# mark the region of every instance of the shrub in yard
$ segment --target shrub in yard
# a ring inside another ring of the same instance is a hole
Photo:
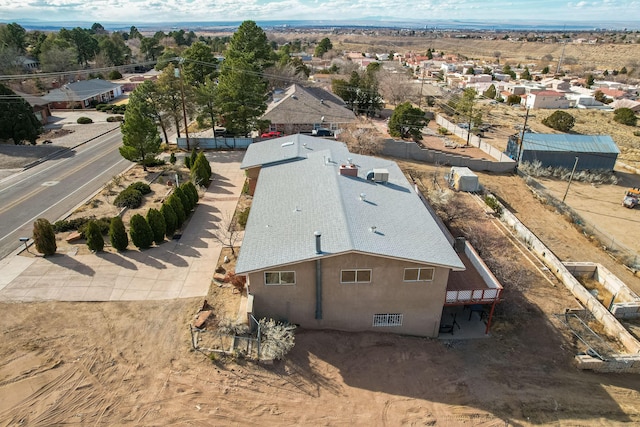
[[[167,203],[164,203],[160,209],[160,213],[164,216],[165,224],[166,228],[165,233],[167,237],[171,238],[178,227],[177,224],[177,217],[175,212],[171,206]]]
[[[172,152],[170,155],[170,156],[169,160],[170,164],[174,165],[176,163],[177,159],[175,155],[176,154]]]
[[[108,104],[97,104],[95,108],[96,108],[97,111],[104,111],[108,106]]]
[[[500,204],[497,199],[492,196],[486,195],[484,198],[485,203],[492,209],[495,211],[498,216],[502,216],[502,207]]]
[[[111,244],[116,250],[121,251],[125,250],[127,248],[129,240],[125,228],[124,224],[120,216],[115,216],[111,221],[109,231],[109,236]]]
[[[107,76],[109,80],[117,80],[122,78],[122,74],[117,70],[111,70]]]
[[[183,190],[187,196],[191,199],[192,205],[194,207],[197,205],[199,198],[198,192],[194,184],[190,181],[188,181],[182,185],[183,189]]]
[[[89,221],[84,231],[85,236],[88,248],[93,251],[98,252],[102,251],[104,247],[104,241],[102,233],[98,224],[94,221]]]
[[[567,132],[573,128],[575,124],[575,118],[570,114],[566,112],[562,111],[556,111],[548,117],[542,120],[543,124],[556,130],[563,132]]]
[[[238,213],[237,222],[242,228],[245,228],[249,215],[250,211],[250,207],[245,208],[245,209]]]
[[[175,213],[177,221],[176,222],[176,229],[180,228],[186,219],[186,214],[184,208],[180,199],[176,194],[172,194],[167,200],[168,204],[172,207]]]
[[[184,163],[186,168],[191,169],[191,158],[189,156],[185,156],[184,159]]]
[[[210,165],[203,153],[199,153],[197,157],[194,165],[192,165],[191,172],[191,179],[195,184],[205,186],[203,187],[208,187],[211,176],[211,170]]]
[[[134,209],[139,207],[141,205],[143,197],[142,193],[134,188],[129,187],[124,190],[116,197],[114,201],[114,205],[121,207],[126,207]]]
[[[155,208],[151,208],[147,213],[147,221],[153,233],[153,241],[158,245],[164,241],[166,230],[166,225],[163,214]]]
[[[196,160],[198,156],[198,153],[195,148],[193,148],[190,154],[190,163],[192,167],[194,165]]]
[[[101,234],[103,235],[107,234],[110,226],[111,217],[96,218],[92,216],[88,218],[81,218],[86,221],[83,225],[77,228],[85,239],[87,236],[86,232],[87,226],[89,222],[93,222],[98,228]]]
[[[186,216],[190,211],[191,213],[192,208],[191,199],[186,195],[182,189],[182,185],[174,188],[174,194],[178,196],[181,202],[184,209]]]
[[[163,159],[160,159],[155,157],[152,157],[145,159],[144,164],[148,167],[162,166],[163,165],[166,163]]]
[[[619,108],[614,111],[614,121],[629,126],[636,126],[637,120],[637,116],[636,118],[634,111],[629,108]]]
[[[146,219],[140,214],[136,214],[131,217],[130,224],[130,234],[132,243],[137,247],[141,249],[145,249],[149,248],[152,244],[154,238],[152,230]]]
[[[47,220],[43,218],[38,218],[34,223],[33,234],[33,238],[37,251],[45,255],[46,256],[55,254],[57,247],[55,237],[55,235],[52,224]]]
[[[120,122],[124,121],[124,120],[123,116],[119,115],[115,116],[113,116],[107,117],[106,121],[109,122]]]
[[[210,179],[212,172],[210,164],[204,153],[205,152],[200,152],[197,157],[196,160],[200,159],[200,160],[204,165],[206,170],[207,170],[209,178]]]
[[[145,195],[151,193],[151,189],[149,185],[144,182],[138,181],[129,185],[129,188],[132,188],[138,191],[143,195]]]
[[[88,124],[93,123],[93,120],[91,118],[82,116],[78,118],[77,121],[78,124]]]

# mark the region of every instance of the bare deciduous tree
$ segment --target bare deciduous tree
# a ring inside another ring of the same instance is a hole
[[[223,214],[217,228],[213,229],[212,233],[212,237],[224,247],[228,247],[234,256],[236,255],[235,251],[235,247],[240,238],[241,228],[237,222],[237,220],[233,214]]]
[[[415,84],[406,73],[392,73],[382,69],[378,74],[379,89],[385,101],[393,105],[397,105],[410,99],[415,95]]]
[[[366,155],[375,155],[381,152],[383,148],[383,141],[380,135],[374,127],[362,127],[362,124],[351,124],[342,129],[342,131],[339,135],[339,139],[346,144],[350,152]]]

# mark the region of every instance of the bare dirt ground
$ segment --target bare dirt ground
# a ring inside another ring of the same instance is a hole
[[[452,215],[451,227],[470,238],[505,285],[504,301],[498,306],[490,338],[474,340],[434,340],[381,334],[302,330],[297,332],[295,348],[285,361],[262,367],[246,361],[220,360],[212,362],[203,354],[190,350],[188,324],[202,304],[202,299],[150,302],[2,304],[0,367],[0,425],[56,425],[73,423],[83,425],[406,425],[479,425],[490,426],[552,424],[565,426],[640,423],[640,377],[604,375],[578,371],[570,364],[574,353],[585,350],[552,316],[578,303],[524,252],[511,244],[509,238],[473,197],[459,193],[454,196],[459,209]],[[525,206],[516,213],[563,257],[597,259],[611,268],[612,261],[558,216],[537,202],[518,177],[482,175],[482,182],[512,206]],[[208,297],[219,317],[234,316],[239,296],[229,288],[213,285]],[[404,165],[422,173],[421,182],[429,189],[434,166]]]

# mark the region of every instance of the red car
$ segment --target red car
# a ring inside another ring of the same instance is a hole
[[[270,132],[265,132],[261,134],[261,137],[264,138],[269,138],[278,137],[282,136],[282,132],[278,131],[268,131]]]

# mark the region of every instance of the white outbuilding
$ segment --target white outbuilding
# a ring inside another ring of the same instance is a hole
[[[480,190],[480,186],[478,176],[474,173],[467,167],[452,167],[448,177],[448,182],[450,186],[456,190],[460,191],[471,192],[476,192]]]

